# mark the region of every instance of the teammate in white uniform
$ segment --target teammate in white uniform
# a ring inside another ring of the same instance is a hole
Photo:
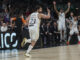
[[[60,11],[59,16],[58,25],[58,29],[61,30],[65,30],[66,29],[65,24],[65,13],[63,12],[61,13]]]
[[[56,2],[54,0],[53,5],[54,3],[54,8],[58,16],[58,29],[60,32],[60,41],[64,40],[65,38],[65,33],[66,29],[65,22],[65,15],[69,12],[70,8],[70,1],[68,4],[68,8],[64,13],[63,9],[60,9],[60,13],[57,9],[56,6]]]
[[[40,23],[41,19],[49,19],[50,17],[50,11],[47,7],[47,11],[48,13],[49,14],[45,15],[41,13],[42,11],[42,7],[41,6],[37,6],[36,9],[36,11],[31,14],[27,19],[28,21],[29,19],[29,24],[28,25],[29,29],[30,39],[24,38],[22,44],[20,45],[24,46],[24,44],[29,43],[31,43],[29,46],[27,51],[25,55],[29,57],[31,56],[29,54],[30,52],[34,46],[39,37],[39,31]]]
[[[70,40],[72,35],[75,33],[76,33],[80,44],[80,38],[78,29],[78,25],[77,16],[73,16],[75,17],[72,19],[74,19],[70,25],[70,36],[69,36],[67,44],[69,45]]]

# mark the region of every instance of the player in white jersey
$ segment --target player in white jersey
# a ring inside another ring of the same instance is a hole
[[[31,43],[28,48],[25,55],[28,57],[30,57],[30,55],[29,54],[32,49],[36,43],[37,39],[38,41],[39,35],[39,31],[40,23],[41,19],[49,19],[50,17],[50,11],[47,7],[47,10],[48,14],[46,15],[41,13],[42,11],[42,7],[41,6],[37,6],[36,9],[36,11],[31,14],[27,19],[28,21],[29,19],[29,24],[28,25],[29,29],[30,39],[24,38],[22,43],[20,44],[23,46],[27,43]]]
[[[75,17],[72,19],[74,19],[70,25],[70,36],[69,36],[67,44],[69,45],[70,40],[72,35],[75,33],[76,33],[79,41],[79,45],[80,43],[80,38],[78,28],[78,23],[77,19],[78,21],[77,16],[73,16]]]
[[[70,1],[68,4],[68,8],[64,13],[63,9],[60,9],[60,13],[57,9],[56,6],[56,2],[54,0],[53,5],[54,3],[54,8],[58,16],[58,29],[60,32],[60,41],[64,40],[65,38],[66,27],[65,24],[65,15],[69,12],[70,8]]]

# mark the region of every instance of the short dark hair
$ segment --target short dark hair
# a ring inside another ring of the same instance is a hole
[[[35,10],[37,10],[43,6],[37,5],[35,8]]]

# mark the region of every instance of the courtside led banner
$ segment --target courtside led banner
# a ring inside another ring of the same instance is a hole
[[[13,41],[16,36],[16,33],[14,32],[0,32],[0,49],[3,49],[10,48],[10,45],[12,41]],[[14,48],[15,46],[16,48],[18,44],[18,40],[16,40],[12,47]]]

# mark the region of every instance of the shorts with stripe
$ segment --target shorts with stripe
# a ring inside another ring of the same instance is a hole
[[[29,27],[29,31],[30,39],[33,41],[37,41],[39,38],[39,28],[34,26],[30,26],[32,27]]]

